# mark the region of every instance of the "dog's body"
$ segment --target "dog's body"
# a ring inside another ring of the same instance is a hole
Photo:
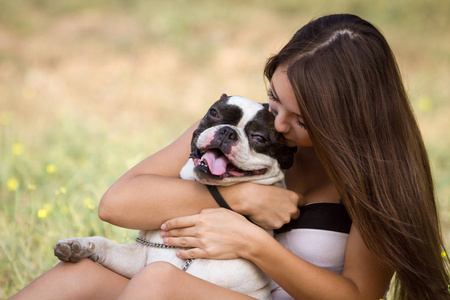
[[[229,185],[244,181],[251,181],[263,184],[284,186],[284,175],[281,169],[287,169],[292,165],[294,150],[285,146],[282,136],[275,131],[273,115],[256,102],[240,97],[229,97],[224,94],[209,110],[194,133],[191,145],[192,154],[187,163],[180,172],[180,177],[189,180],[196,180],[207,185]],[[56,256],[63,261],[77,262],[82,258],[88,257],[119,274],[131,278],[145,266],[153,262],[160,261],[169,262],[195,276],[219,285],[259,299],[271,299],[269,283],[269,278],[252,262],[242,259],[225,260],[197,259],[193,261],[180,259],[175,255],[176,249],[165,248],[159,230],[139,231],[138,243],[130,244],[118,244],[102,237],[73,238],[60,240],[55,246],[54,251]]]

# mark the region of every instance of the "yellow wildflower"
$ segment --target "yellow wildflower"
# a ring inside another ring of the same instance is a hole
[[[38,210],[38,218],[46,218],[52,210],[52,205],[48,203],[46,204],[45,204],[43,208]]]
[[[20,184],[18,180],[15,178],[9,178],[7,181],[7,186],[8,190],[12,191],[16,191],[18,188]]]
[[[32,184],[28,184],[28,186],[27,186],[29,190],[33,191],[34,190],[36,189],[36,185]]]
[[[38,212],[38,218],[46,218],[48,216],[48,212],[44,209],[39,209]]]
[[[94,210],[95,208],[94,203],[93,205],[93,200],[91,198],[88,198],[84,199],[84,205],[90,210]]]
[[[24,150],[24,148],[22,144],[20,143],[14,143],[12,147],[12,151],[13,155],[17,155],[16,156],[23,154]]]
[[[46,169],[47,173],[52,174],[56,172],[56,166],[53,164],[48,164],[46,167]]]
[[[441,257],[443,258],[447,256],[447,253],[444,251],[441,252]]]

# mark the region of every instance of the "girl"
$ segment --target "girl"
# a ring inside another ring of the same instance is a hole
[[[330,15],[312,21],[298,31],[287,45],[266,63],[265,74],[270,83],[269,94],[270,110],[275,114],[275,128],[283,134],[289,146],[298,146],[294,166],[286,172],[287,189],[246,183],[218,189],[233,210],[248,216],[257,224],[266,228],[278,228],[287,223],[274,239],[264,230],[233,211],[219,209],[206,188],[198,183],[178,179],[178,173],[189,155],[189,141],[196,124],[171,145],[140,163],[116,182],[102,199],[98,214],[103,220],[126,228],[145,229],[161,227],[166,244],[192,248],[177,252],[181,258],[203,258],[226,259],[241,257],[251,260],[273,279],[273,299],[378,299],[383,297],[394,273],[393,299],[449,299],[447,266],[449,262],[440,256],[443,250],[428,158],[393,55],[381,33],[369,23],[354,15]],[[202,281],[166,263],[151,264],[129,281],[89,261],[76,264],[62,263],[39,278],[18,295],[43,295],[42,299],[50,294],[59,299],[64,295],[87,298],[158,299],[244,299],[248,297]],[[313,222],[305,221],[311,210],[316,212]],[[330,206],[335,223],[328,226]],[[299,220],[298,206],[303,206]]]

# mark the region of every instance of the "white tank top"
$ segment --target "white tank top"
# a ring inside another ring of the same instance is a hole
[[[276,231],[275,238],[286,248],[302,259],[310,263],[338,274],[341,274],[343,270],[346,245],[352,222],[344,206],[339,203],[314,203],[302,207],[299,219],[292,221]],[[276,283],[272,280],[272,296],[273,300],[283,300],[294,299],[288,294]]]

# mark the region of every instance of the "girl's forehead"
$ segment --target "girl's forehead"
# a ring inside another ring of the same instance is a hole
[[[300,115],[300,112],[295,95],[289,80],[286,73],[285,69],[277,68],[272,77],[270,84],[272,92],[277,101],[282,105],[288,110],[296,114]]]

